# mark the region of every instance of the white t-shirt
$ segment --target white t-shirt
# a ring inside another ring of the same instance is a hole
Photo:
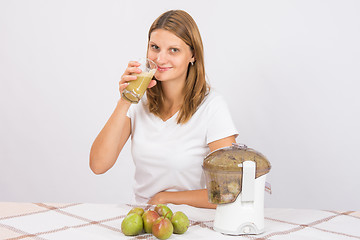
[[[136,202],[145,203],[153,196],[160,191],[174,191],[195,190],[205,188],[205,179],[203,174],[202,165],[204,158],[210,151],[207,144],[220,139],[233,135],[237,136],[237,132],[226,103],[223,98],[212,90],[211,90],[190,120],[184,124],[177,124],[177,113],[170,118],[166,122],[148,111],[146,95],[138,104],[132,104],[127,114],[131,121],[131,147],[132,155],[135,166],[135,179],[134,190]]]

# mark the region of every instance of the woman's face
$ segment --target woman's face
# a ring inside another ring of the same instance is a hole
[[[174,34],[166,30],[160,29],[156,29],[151,33],[149,42],[148,51],[148,58],[155,62],[159,66],[155,74],[155,78],[160,81],[179,80],[179,79],[185,81],[188,67],[189,63],[194,61],[193,53],[188,45],[181,39]]]

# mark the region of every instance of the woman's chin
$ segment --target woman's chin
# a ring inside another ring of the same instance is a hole
[[[157,81],[162,81],[163,79],[164,78],[160,75],[156,75],[155,73],[155,76],[153,77],[155,77]]]

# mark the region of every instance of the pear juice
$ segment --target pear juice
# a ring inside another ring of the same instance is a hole
[[[153,69],[148,72],[143,72],[139,74],[133,74],[137,76],[136,80],[129,81],[129,84],[125,89],[122,94],[124,98],[132,103],[138,103],[144,94],[153,77],[155,73],[156,69]]]

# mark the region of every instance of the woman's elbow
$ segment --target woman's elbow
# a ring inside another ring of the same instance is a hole
[[[100,169],[95,168],[91,166],[90,167],[91,169],[94,174],[99,175],[100,175],[106,172],[107,171],[104,171]]]
[[[99,175],[104,173],[108,170],[104,168],[100,165],[102,164],[97,163],[97,162],[94,158],[93,156],[90,156],[89,164],[90,168],[94,174]]]

